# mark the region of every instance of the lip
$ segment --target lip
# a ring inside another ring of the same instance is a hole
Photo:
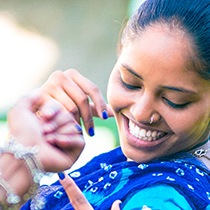
[[[169,137],[169,133],[165,133],[167,134],[165,135],[159,139],[153,141],[141,140],[141,139],[136,137],[130,133],[129,128],[129,121],[130,119],[126,117],[126,116],[122,114],[124,126],[125,127],[125,131],[126,139],[128,143],[129,144],[134,147],[139,148],[151,149],[158,146],[164,142]],[[138,127],[142,127],[140,128],[153,131],[157,131],[159,132],[161,130],[155,130],[155,129],[148,126],[142,126],[144,125]]]

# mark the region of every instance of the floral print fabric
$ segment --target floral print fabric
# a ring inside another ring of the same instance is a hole
[[[173,157],[169,157],[156,160],[149,163],[144,163],[128,162],[122,152],[120,147],[101,155],[94,158],[83,167],[69,174],[73,178],[95,210],[103,210],[110,209],[113,202],[117,199],[124,200],[132,191],[136,191],[153,185],[162,183],[174,187],[180,194],[184,196],[192,208],[197,210],[206,208],[210,203],[210,172],[201,162],[191,155],[187,153],[180,153]],[[64,190],[58,181],[50,186],[42,186],[39,190],[34,198],[26,203],[21,209],[23,210],[28,209],[39,210],[37,209],[65,210],[69,210],[73,209]]]

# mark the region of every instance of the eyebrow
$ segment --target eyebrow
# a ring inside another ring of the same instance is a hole
[[[166,86],[162,86],[163,89],[166,89],[174,91],[186,93],[193,94],[198,94],[196,92],[191,90],[180,87]]]
[[[139,75],[127,65],[126,64],[122,64],[122,65],[125,69],[126,70],[135,76],[141,79],[142,80],[144,79]]]

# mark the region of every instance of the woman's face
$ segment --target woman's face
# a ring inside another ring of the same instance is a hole
[[[182,38],[177,34],[170,35],[159,28],[149,28],[133,41],[124,47],[114,68],[110,77],[108,89],[108,99],[116,117],[122,149],[127,158],[139,162],[149,161],[156,158],[172,154],[182,150],[189,150],[199,143],[204,142],[207,137],[209,132],[210,112],[210,83],[199,76],[193,71],[189,70],[189,65],[186,64],[187,56],[190,51],[188,40]],[[154,116],[154,122],[150,125],[151,116]]]

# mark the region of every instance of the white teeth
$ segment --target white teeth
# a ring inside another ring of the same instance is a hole
[[[129,129],[131,134],[140,139],[146,141],[155,141],[155,140],[160,138],[166,134],[163,132],[152,131],[150,130],[142,129],[136,125],[131,121],[129,121]]]
[[[146,133],[146,130],[144,129],[138,129],[140,130],[139,134],[141,137],[145,137]]]
[[[150,137],[152,133],[149,129],[149,131],[147,131],[146,136],[149,137]]]
[[[157,133],[158,132],[154,131],[152,133],[152,137],[156,137]]]
[[[148,141],[152,141],[152,137],[150,137],[149,136]]]
[[[133,128],[133,134],[136,136],[138,136],[138,134],[140,130],[140,128],[136,126]]]

